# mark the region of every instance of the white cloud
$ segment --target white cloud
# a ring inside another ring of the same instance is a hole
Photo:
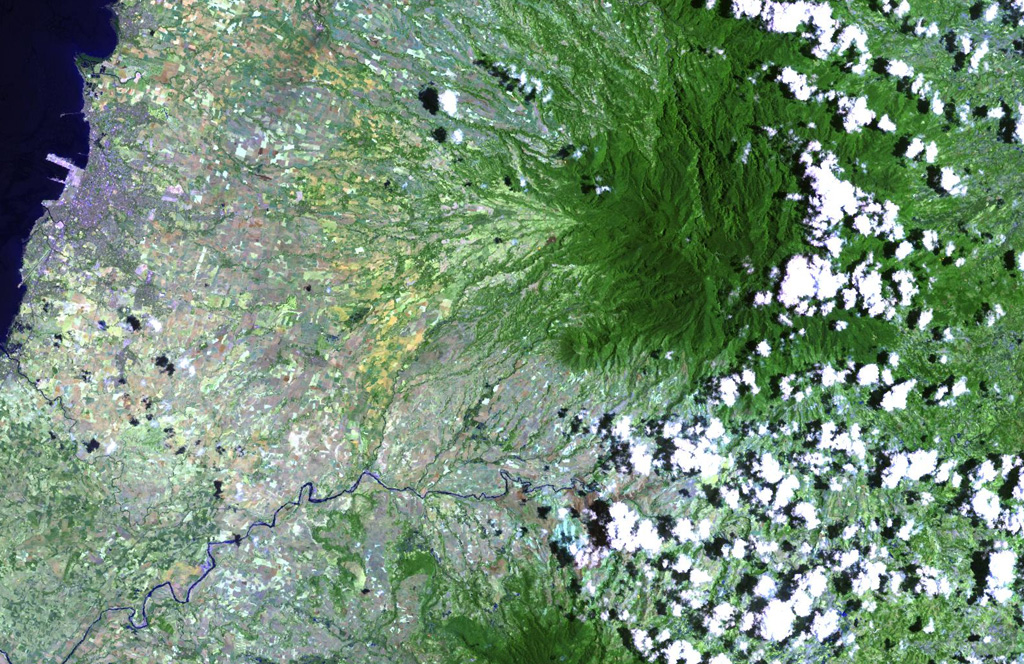
[[[795,515],[804,519],[808,529],[812,530],[816,528],[820,525],[820,521],[816,516],[816,511],[814,505],[808,502],[800,502],[795,506],[794,511]]]
[[[852,98],[841,96],[838,102],[839,110],[843,120],[844,129],[848,132],[853,133],[859,132],[861,128],[871,123],[874,120],[876,113],[867,107],[867,97],[861,97]]]
[[[949,167],[943,167],[940,172],[940,180],[939,184],[941,188],[953,195],[961,195],[966,193],[966,187],[961,184],[961,178]]]
[[[912,303],[912,299],[919,291],[914,282],[914,274],[908,270],[899,270],[892,274],[892,279],[895,283],[900,296],[899,304],[906,307]]]
[[[719,418],[712,418],[709,424],[709,426],[705,434],[708,439],[713,440],[720,438],[725,434],[725,429],[723,424]]]
[[[901,60],[891,60],[887,67],[887,71],[890,75],[902,78],[906,78],[913,75],[913,69],[905,62]]]
[[[878,382],[879,376],[879,369],[877,365],[873,364],[868,364],[861,368],[858,372],[857,376],[858,384],[862,386],[872,385]]]
[[[827,578],[821,567],[817,567],[807,574],[802,585],[806,585],[807,591],[814,598],[820,597],[825,591],[827,586]]]
[[[642,475],[649,475],[652,468],[653,458],[646,444],[640,444],[634,443],[630,449],[630,459],[633,467],[636,472]]]
[[[819,641],[823,641],[838,630],[840,613],[834,609],[829,609],[824,614],[820,614],[816,616],[812,624],[811,629],[812,633]]]
[[[652,639],[650,637],[644,630],[638,629],[633,629],[632,632],[634,646],[641,652],[646,655],[648,655],[653,645]]]
[[[608,527],[608,531],[611,538],[611,547],[618,550],[636,551],[640,543],[633,538],[633,531],[638,522],[638,515],[622,502],[614,502],[609,509],[612,520]]]
[[[861,595],[869,591],[876,591],[880,588],[881,580],[881,575],[885,573],[886,569],[886,565],[879,561],[872,561],[864,564],[862,574],[853,580],[853,589],[856,594]]]
[[[802,617],[810,616],[813,600],[804,590],[800,589],[795,592],[789,602],[795,615]],[[806,554],[810,553],[811,548],[809,544],[805,542],[801,547],[801,551]]]
[[[839,34],[836,40],[836,50],[841,52],[847,50],[850,46],[854,46],[862,53],[867,52],[867,34],[863,29],[856,25],[852,25],[844,28]]]
[[[693,525],[690,519],[684,518],[680,518],[676,523],[673,529],[672,533],[675,538],[681,542],[692,541],[697,541],[698,537],[693,528]]]
[[[830,387],[844,381],[848,375],[848,371],[836,371],[831,365],[827,365],[822,369],[821,376],[821,382],[824,387]]]
[[[906,476],[910,479],[915,481],[926,475],[933,473],[936,467],[938,456],[937,450],[918,450],[909,454],[909,466],[906,472]]]
[[[653,522],[649,519],[645,519],[641,521],[634,538],[639,547],[649,554],[656,554],[661,550],[663,543]]]
[[[766,575],[762,575],[759,579],[754,589],[756,595],[763,598],[768,598],[774,596],[777,586],[776,582],[770,577]]]
[[[895,410],[902,410],[906,408],[908,395],[917,383],[916,378],[894,385],[883,397],[881,405],[884,410],[888,412]]]
[[[885,231],[892,239],[901,239],[903,235],[902,227],[896,221],[900,207],[888,201],[881,203],[849,182],[838,177],[842,172],[835,154],[828,152],[821,153],[821,145],[816,141],[811,141],[799,159],[805,168],[805,176],[814,193],[808,198],[813,214],[804,221],[811,231],[808,240],[811,245],[827,247],[833,256],[837,256],[841,247],[841,240],[837,243],[833,228],[848,215],[856,216],[855,225],[861,234],[877,234]]]
[[[989,52],[989,44],[988,40],[984,40],[978,47],[972,55],[969,64],[968,71],[973,72],[977,71],[979,67],[981,59]]]
[[[707,440],[696,442],[683,438],[674,439],[676,449],[671,458],[673,465],[680,470],[684,472],[700,471],[701,478],[706,480],[714,477],[719,471],[725,459],[718,455]]]
[[[449,115],[455,116],[457,112],[458,96],[457,92],[450,90],[444,90],[439,96],[439,103],[443,111]]]
[[[807,257],[798,255],[790,258],[786,266],[786,273],[780,285],[779,299],[782,304],[790,308],[798,307],[798,313],[807,310],[808,304],[805,300],[812,298],[823,300],[835,297],[847,280],[846,274],[834,273],[830,262],[818,256]]]
[[[695,649],[688,641],[683,640],[681,641],[673,641],[665,650],[665,656],[668,664],[677,664],[682,661],[685,664],[699,664],[702,659],[701,653]]]
[[[789,603],[778,600],[772,600],[768,605],[762,617],[761,632],[764,637],[773,641],[782,641],[792,633],[792,625],[796,617]]]
[[[799,481],[794,475],[788,475],[777,486],[774,504],[776,508],[781,508],[788,505],[795,491],[800,485]]]
[[[720,380],[719,386],[721,399],[726,405],[730,407],[734,405],[739,395],[738,389],[739,387],[734,377],[729,376]]]
[[[924,149],[924,143],[920,138],[914,137],[909,144],[905,153],[905,156],[911,159],[916,158]]]
[[[992,553],[989,560],[988,590],[996,601],[1004,603],[1011,598],[1013,593],[1010,588],[1015,578],[1015,568],[1017,557],[1013,550],[1000,550]]]
[[[981,488],[975,494],[972,499],[971,506],[976,514],[986,521],[989,527],[994,527],[1000,515],[1000,508],[999,499],[997,495],[985,488]]]
[[[624,415],[618,419],[613,430],[613,434],[620,440],[624,441],[630,439],[630,431],[632,420],[630,416]]]
[[[860,559],[860,552],[856,549],[851,549],[853,550],[843,552],[840,557],[838,569],[844,570],[853,565]]]
[[[753,18],[758,16],[761,12],[762,8],[762,4],[761,0],[733,0],[732,7],[733,13],[736,17],[741,18],[748,17]]]
[[[770,484],[776,484],[782,479],[784,474],[779,463],[770,452],[763,454],[761,462],[757,465],[757,469],[762,478]]]
[[[853,272],[853,280],[856,287],[869,316],[879,316],[886,312],[888,303],[882,293],[882,275],[877,269],[869,269],[873,256],[869,254],[868,259],[857,265]]]
[[[884,486],[889,489],[895,488],[899,482],[906,474],[909,467],[909,460],[906,454],[901,453],[896,455],[892,458],[891,463],[883,473],[882,480]]]
[[[764,6],[762,17],[769,31],[784,33],[796,32],[801,25],[811,20],[814,7],[812,3],[801,1],[790,3],[780,3],[769,0]]]
[[[710,633],[715,636],[722,636],[725,632],[726,627],[735,611],[734,607],[727,603],[721,603],[714,608],[708,626]]]
[[[789,67],[785,67],[781,72],[779,79],[781,82],[788,86],[795,98],[801,101],[807,101],[815,91],[817,89],[812,85],[808,84],[807,76]]]
[[[862,460],[866,452],[866,447],[860,435],[861,431],[859,425],[854,424],[848,432],[838,433],[838,428],[834,422],[824,422],[821,428],[821,441],[819,447],[823,449],[832,449],[844,451],[853,454]]]
[[[760,388],[756,385],[756,375],[753,370],[745,367],[741,373],[741,381],[750,388],[752,393],[757,394],[760,392]]]

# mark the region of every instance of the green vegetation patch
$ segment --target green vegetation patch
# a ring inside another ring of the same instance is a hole
[[[624,644],[619,634],[587,609],[586,601],[577,591],[566,587],[560,573],[535,572],[523,567],[503,580],[503,595],[492,610],[479,617],[457,616],[445,621],[443,633],[461,647],[453,661],[482,661],[491,664],[548,664],[552,662],[567,664],[628,664],[641,661]]]

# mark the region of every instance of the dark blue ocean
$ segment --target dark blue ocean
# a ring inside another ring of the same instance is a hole
[[[117,34],[111,0],[0,0],[0,119],[0,349],[4,344],[25,290],[19,283],[24,247],[34,224],[45,212],[42,201],[59,198],[62,189],[67,170],[45,159],[49,153],[65,158],[82,169],[87,165],[89,150],[89,127],[82,115],[84,82],[75,65],[78,55],[102,58],[109,56],[116,46]]]

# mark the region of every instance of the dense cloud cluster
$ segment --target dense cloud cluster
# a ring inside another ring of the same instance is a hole
[[[595,436],[608,451],[604,464],[612,473],[603,497],[591,498],[582,510],[562,510],[562,538],[553,544],[566,550],[565,561],[583,569],[598,569],[610,559],[626,556],[635,578],[655,580],[660,591],[648,599],[666,607],[656,627],[639,622],[629,628],[634,647],[651,661],[702,662],[716,654],[706,648],[729,641],[748,654],[769,643],[799,648],[809,643],[856,649],[855,632],[843,629],[844,615],[865,607],[870,612],[881,603],[931,597],[978,607],[1010,602],[1023,568],[1005,538],[1019,533],[1024,523],[1024,487],[1019,483],[1024,457],[1010,455],[963,462],[943,458],[936,449],[895,449],[878,432],[836,421],[729,427],[716,418],[634,420],[628,416],[591,418],[582,413],[573,420],[574,436]],[[917,548],[928,541],[926,528],[916,516],[847,514],[835,505],[865,499],[868,491],[883,500],[918,504],[950,518],[975,519],[993,534],[993,541],[977,551],[973,563],[951,559],[942,564],[925,563]],[[679,504],[651,512],[628,500],[636,478],[653,476],[678,489]],[[850,379],[870,386],[879,381],[880,367],[872,365],[816,378],[820,382]],[[629,612],[615,611],[616,597],[599,597],[616,618],[630,625]],[[738,520],[758,525],[741,534],[729,526]],[[732,593],[729,579],[741,579]]]

